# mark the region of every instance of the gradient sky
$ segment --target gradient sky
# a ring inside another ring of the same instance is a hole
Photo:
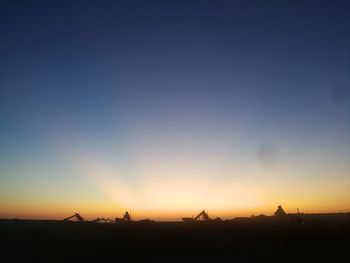
[[[136,218],[175,219],[193,215],[206,208],[211,216],[231,217],[272,212],[281,203],[287,211],[321,212],[350,211],[350,4],[346,1],[280,1],[0,1],[0,218],[62,218],[78,211],[87,218],[121,216],[126,209]]]

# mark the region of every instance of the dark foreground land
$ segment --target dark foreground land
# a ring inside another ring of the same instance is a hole
[[[294,217],[280,219],[271,217],[239,219],[220,222],[201,222],[193,223],[171,222],[166,223],[136,222],[116,224],[99,224],[87,222],[80,223],[47,221],[0,220],[1,248],[1,262],[350,262],[350,214],[337,214],[333,215],[323,215],[303,216],[302,220]]]

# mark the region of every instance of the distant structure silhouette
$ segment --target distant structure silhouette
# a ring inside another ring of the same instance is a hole
[[[126,211],[123,218],[124,221],[132,221],[131,218],[131,217],[128,211]]]
[[[115,218],[115,222],[131,222],[132,220],[130,215],[128,211],[126,211],[123,217],[124,218]]]
[[[300,215],[304,215],[304,213],[302,211],[301,213],[298,207],[297,209],[297,214]]]
[[[71,216],[64,219],[63,220],[64,222],[69,221],[76,222],[80,222],[84,221],[84,218],[82,216],[81,217],[79,213],[75,213],[75,214]]]
[[[185,217],[181,219],[185,222],[204,221],[209,221],[210,219],[209,215],[204,211],[206,210],[202,210],[195,218],[191,217]]]
[[[208,215],[205,211],[206,210],[202,210],[194,219],[195,220],[199,220],[203,219],[201,220],[206,221],[210,219]]]
[[[287,216],[287,214],[283,209],[281,205],[280,204],[277,208],[276,213],[275,211],[274,216],[278,217],[282,217]]]

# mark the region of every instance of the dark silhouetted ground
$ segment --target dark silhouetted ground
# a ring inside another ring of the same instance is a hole
[[[193,223],[171,222],[164,223],[140,222],[113,224],[100,224],[88,222],[79,223],[51,221],[0,220],[0,231],[2,242],[1,262],[350,262],[350,214],[325,215],[295,216],[282,219],[272,217],[238,218],[233,220],[220,222],[199,222]]]

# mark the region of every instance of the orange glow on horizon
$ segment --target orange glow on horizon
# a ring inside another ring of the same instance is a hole
[[[129,211],[133,219],[136,220],[149,219],[159,221],[181,221],[181,217],[189,217],[197,215],[202,209],[206,210],[211,218],[219,217],[223,219],[231,219],[237,217],[249,217],[252,215],[258,215],[262,214],[267,215],[272,215],[276,209],[277,205],[256,208],[246,209],[226,210],[208,209],[200,207],[197,209],[171,210],[154,211],[150,210],[128,210],[116,209],[112,206],[98,207],[92,207],[87,204],[78,206],[72,205],[69,207],[59,207],[25,206],[27,207],[21,206],[3,207],[6,209],[0,212],[0,218],[5,219],[12,219],[16,218],[21,219],[37,219],[60,220],[69,216],[76,212],[80,213],[86,220],[92,220],[98,217],[111,218],[122,217],[125,211]],[[300,212],[307,213],[331,213],[350,212],[350,207],[346,206],[328,207],[330,208],[312,207],[292,206],[285,204],[281,204],[287,213],[296,213],[298,207]],[[80,209],[73,209],[77,207]]]
[[[298,207],[304,213],[333,212],[350,212],[350,194],[346,167],[337,169],[340,179],[336,181],[326,176],[332,171],[332,167],[325,169],[309,163],[301,169],[292,162],[283,162],[271,167],[262,167],[257,163],[232,159],[228,161],[218,155],[212,158],[209,153],[198,158],[195,151],[162,145],[152,152],[150,145],[139,148],[130,147],[132,166],[125,168],[120,162],[116,162],[103,155],[96,149],[83,150],[78,147],[64,147],[59,151],[73,176],[66,176],[64,184],[60,185],[60,174],[55,177],[57,181],[47,183],[53,188],[46,188],[28,181],[22,184],[15,184],[11,191],[4,188],[0,195],[0,218],[62,219],[78,211],[87,220],[99,217],[120,218],[125,211],[129,211],[134,219],[175,220],[194,215],[205,209],[211,217],[230,218],[263,214],[271,216],[280,203],[288,213],[295,213]],[[310,174],[318,172],[317,182],[311,175],[300,180],[295,179],[295,174]],[[42,179],[47,171],[43,171]]]

